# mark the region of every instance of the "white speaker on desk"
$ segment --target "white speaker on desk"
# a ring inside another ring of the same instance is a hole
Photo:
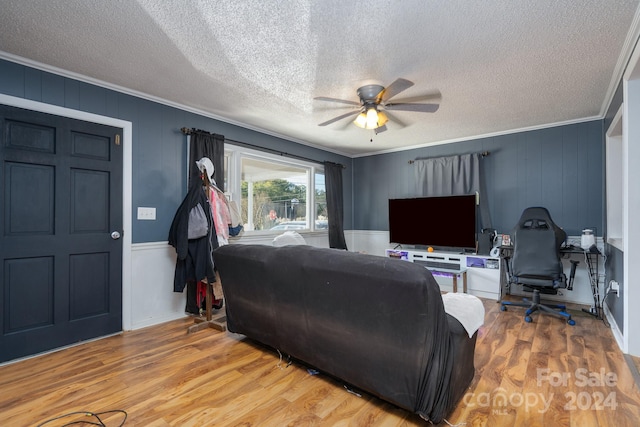
[[[582,249],[587,250],[589,250],[592,246],[596,245],[595,236],[592,229],[584,229],[582,230],[581,241],[581,245]]]
[[[502,235],[496,232],[495,236],[493,240],[493,246],[490,252],[490,256],[494,258],[495,258],[499,257],[500,253],[500,249],[499,248],[502,244]]]

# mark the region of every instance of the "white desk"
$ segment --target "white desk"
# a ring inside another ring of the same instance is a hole
[[[459,270],[454,270],[435,268],[425,267],[433,273],[436,273],[452,277],[453,283],[453,293],[457,293],[457,278],[462,275],[463,283],[463,292],[467,294],[467,268],[462,268]]]
[[[462,276],[463,284],[463,292],[482,297],[499,300],[500,276],[499,259],[481,255],[456,253],[452,252],[429,252],[425,250],[405,249],[386,249],[386,256],[418,264],[437,274],[453,278],[453,291],[457,293],[458,278]]]

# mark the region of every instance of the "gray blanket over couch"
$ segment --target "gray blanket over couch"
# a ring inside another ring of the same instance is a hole
[[[428,270],[415,264],[382,257],[307,246],[287,246],[279,248],[261,245],[234,244],[218,248],[214,254],[216,266],[220,274],[226,302],[227,326],[229,331],[239,333],[276,349],[343,381],[436,423],[440,422],[455,406],[474,376],[473,357],[476,335],[470,339],[458,322],[445,313],[439,287]]]

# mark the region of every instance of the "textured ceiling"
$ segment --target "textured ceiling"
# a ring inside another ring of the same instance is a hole
[[[264,0],[259,2],[235,0],[136,0],[0,0],[0,57],[54,68],[111,87],[122,88],[236,124],[350,156],[388,151],[548,125],[580,121],[603,116],[630,50],[639,0],[489,0],[478,2],[463,0],[354,0]],[[316,125],[348,111],[340,105],[314,100],[318,96],[357,100],[356,89],[366,83],[389,84],[400,76],[416,84],[397,97],[402,98],[441,91],[440,109],[436,113],[394,112],[405,126],[389,122],[388,131],[378,135],[356,127],[347,119],[322,128]]]

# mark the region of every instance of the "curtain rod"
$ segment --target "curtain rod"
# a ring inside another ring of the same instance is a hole
[[[482,157],[485,157],[490,155],[490,153],[489,151],[485,151],[480,153]],[[409,159],[408,164],[412,164],[415,163],[416,160],[420,160],[421,159],[416,159],[414,160],[410,160]]]
[[[318,164],[324,164],[324,162],[302,156],[296,155],[265,147],[263,147],[253,144],[235,140],[225,138],[225,142],[228,142],[233,144],[268,152],[282,156],[296,159]],[[212,133],[202,130],[193,128],[189,129],[189,128],[184,127],[180,129],[182,133],[186,135],[190,135],[194,133],[201,133],[209,135],[212,135]],[[344,169],[347,167],[339,163],[336,163]]]

